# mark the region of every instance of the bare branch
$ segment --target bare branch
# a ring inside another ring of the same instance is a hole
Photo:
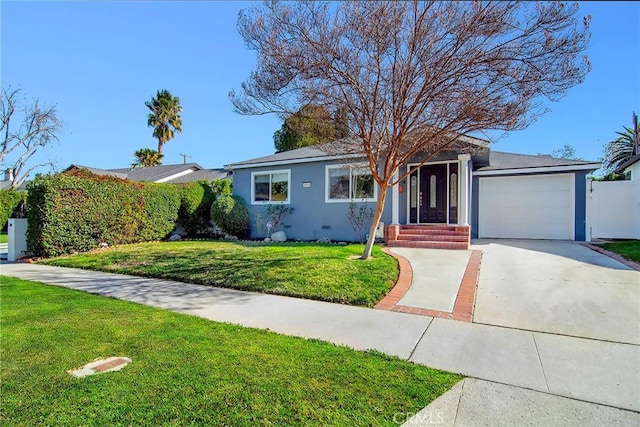
[[[41,148],[49,146],[58,141],[58,134],[62,128],[62,124],[57,117],[57,110],[55,105],[41,105],[38,99],[29,104],[20,107],[21,102],[18,98],[20,89],[3,88],[0,97],[0,164],[5,168],[12,169],[13,173],[12,187],[18,187],[35,168],[50,165],[50,162],[37,165],[24,171],[25,166]],[[11,127],[17,122],[17,130]]]
[[[34,170],[48,166],[53,169],[55,169],[55,164],[52,162],[47,162],[43,163],[40,163],[32,166],[25,171],[20,173],[16,173],[13,180],[11,184],[11,189],[15,189],[19,188],[30,175]],[[20,169],[22,170],[22,166]]]

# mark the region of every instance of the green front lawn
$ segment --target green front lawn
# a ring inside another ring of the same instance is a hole
[[[185,241],[181,242],[156,242],[121,246],[41,261],[46,264],[121,273],[252,291],[307,298],[356,305],[373,306],[394,286],[398,276],[397,260],[381,252],[380,247],[374,247],[373,259],[367,260],[354,259],[363,252],[363,245],[346,245],[302,243],[269,244],[208,241]]]
[[[416,412],[453,386],[461,377],[372,352],[364,353],[320,341],[289,337],[265,331],[234,326],[136,304],[38,283],[0,277],[2,339],[0,373],[0,424],[5,425],[227,425],[397,425],[395,421],[404,419],[403,414]],[[78,379],[65,373],[95,359],[109,356],[131,357],[132,363],[120,370]]]
[[[628,241],[608,243],[601,245],[605,249],[617,253],[628,259],[638,262],[640,262],[640,241],[636,240],[632,241]]]
[[[8,236],[6,232],[0,232],[0,243],[8,243]]]

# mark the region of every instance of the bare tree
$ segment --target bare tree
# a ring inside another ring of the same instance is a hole
[[[243,114],[290,113],[305,104],[321,105],[330,110],[344,112],[352,140],[352,149],[365,157],[380,191],[363,258],[369,257],[388,188],[397,184],[413,171],[397,174],[400,167],[419,154],[423,165],[440,152],[451,148],[461,134],[495,129],[509,131],[524,128],[543,112],[542,99],[557,100],[571,87],[582,82],[591,65],[582,53],[589,43],[589,17],[578,19],[578,4],[557,3],[414,1],[410,2],[354,1],[333,3],[272,1],[239,13],[238,29],[248,47],[257,51],[258,65],[241,87],[241,92],[230,91],[230,98],[236,111]]]
[[[57,134],[62,128],[62,124],[57,117],[57,110],[55,105],[41,105],[37,99],[30,104],[22,106],[19,99],[20,89],[3,88],[0,97],[0,164],[3,170],[10,170],[11,188],[16,189],[22,184],[35,169],[47,166],[54,166],[53,162],[47,162],[29,165],[36,153],[41,149],[49,146],[58,140]]]

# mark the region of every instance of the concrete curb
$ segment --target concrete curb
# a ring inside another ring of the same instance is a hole
[[[634,262],[636,261],[629,260],[616,253],[607,250],[601,247],[588,243],[583,243],[582,245],[592,250],[607,256],[635,270],[640,271],[640,263]]]

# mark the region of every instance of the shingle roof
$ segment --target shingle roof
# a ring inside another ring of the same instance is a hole
[[[184,183],[203,180],[211,181],[225,178],[229,175],[227,171],[223,169],[204,169],[202,170],[198,170],[188,174],[180,176],[176,178],[165,181],[165,182],[170,183]]]
[[[0,181],[0,189],[4,190],[9,189],[11,189],[12,181],[7,180],[4,180]],[[26,190],[27,185],[29,181],[24,181],[17,189],[18,191],[22,191]]]
[[[290,161],[292,164],[296,160],[323,158],[332,155],[327,151],[323,150],[321,146],[309,146],[292,150],[252,159],[234,163],[226,166],[231,168],[244,165],[265,163]]]
[[[281,163],[295,163],[298,161],[318,161],[330,158],[359,157],[360,156],[364,157],[364,153],[360,151],[358,145],[348,143],[341,145],[343,141],[336,141],[331,143],[304,147],[257,158],[247,160],[226,165],[225,168],[232,169],[237,167],[256,166],[260,166],[260,164]],[[485,140],[465,135],[460,135],[459,140],[464,143],[484,148],[489,147],[489,142]]]
[[[478,171],[499,170],[511,169],[534,168],[565,166],[578,166],[593,165],[595,170],[599,167],[599,163],[595,162],[579,160],[573,160],[553,157],[548,155],[530,155],[495,151],[491,151],[489,155],[489,165],[479,168]]]
[[[479,171],[532,168],[567,166],[578,166],[593,165],[596,170],[600,165],[596,162],[556,158],[546,155],[531,155],[511,153],[495,151],[489,151],[489,165],[478,168]],[[322,147],[315,146],[313,147],[305,147],[289,151],[252,159],[227,165],[227,168],[232,169],[236,167],[249,166],[260,166],[261,164],[280,163],[294,163],[307,161],[320,160],[333,156],[328,152],[320,148]]]
[[[73,164],[64,170],[67,171],[75,168],[88,170],[93,173],[101,176],[108,175],[133,181],[162,182],[183,183],[201,180],[212,180],[226,177],[228,173],[222,169],[205,169],[196,163],[189,163],[185,164],[181,164],[163,165],[147,167],[108,169],[102,169]]]
[[[154,182],[174,175],[183,172],[191,170],[200,170],[204,168],[195,163],[189,163],[185,164],[181,164],[163,165],[147,167],[142,167],[119,169],[112,169],[120,173],[125,173],[129,180],[138,181],[150,181]]]

